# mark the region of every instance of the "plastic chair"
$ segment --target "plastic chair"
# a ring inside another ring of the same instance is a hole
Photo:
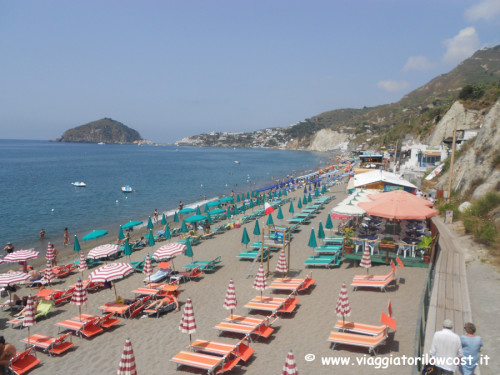
[[[361,250],[362,252],[364,248],[364,241],[360,240],[355,240],[355,253],[357,253],[360,248]]]

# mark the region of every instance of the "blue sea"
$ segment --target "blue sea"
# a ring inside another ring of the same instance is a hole
[[[110,241],[116,238],[119,225],[132,220],[147,220],[157,208],[161,214],[175,210],[182,199],[185,205],[200,203],[200,196],[209,199],[247,191],[272,184],[274,179],[284,179],[287,175],[299,176],[328,164],[331,154],[321,153],[259,149],[206,148],[162,146],[108,145],[62,143],[44,141],[0,140],[0,247],[11,241],[17,249],[34,247],[45,252],[47,241],[52,241],[57,247],[62,248],[64,228],[68,226],[71,240],[75,234],[81,236],[95,229],[108,229]],[[135,192],[128,194],[123,194],[120,188],[129,184]],[[75,181],[84,181],[88,186],[80,189],[70,184]],[[39,240],[39,233],[43,227],[47,233],[44,241]]]

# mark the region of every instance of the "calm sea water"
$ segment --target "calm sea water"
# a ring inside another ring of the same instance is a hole
[[[131,220],[147,220],[156,207],[160,213],[175,209],[181,199],[185,205],[199,201],[201,195],[211,198],[230,194],[232,190],[239,193],[271,184],[273,178],[282,178],[287,175],[300,175],[328,163],[328,155],[323,153],[271,150],[179,147],[169,146],[150,146],[75,144],[40,141],[0,140],[0,245],[2,249],[9,240],[18,249],[32,247],[45,251],[47,240],[62,245],[64,227],[68,227],[71,239],[76,234],[80,236],[95,229],[107,229],[115,239],[119,225]],[[130,194],[121,193],[121,187],[128,184],[136,191]],[[78,188],[71,185],[72,181],[85,181],[87,188]],[[42,242],[37,238],[42,227],[46,230],[46,241]]]

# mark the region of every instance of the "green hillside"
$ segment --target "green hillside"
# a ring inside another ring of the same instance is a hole
[[[143,139],[137,131],[128,127],[122,123],[109,118],[103,118],[103,119],[95,121],[67,130],[58,141],[63,142],[97,143],[104,142],[102,143],[123,144],[134,143]]]

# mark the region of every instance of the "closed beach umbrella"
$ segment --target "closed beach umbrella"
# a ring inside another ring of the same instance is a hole
[[[327,229],[333,229],[333,224],[332,219],[330,213],[329,215],[328,213],[326,222],[325,227]]]
[[[308,196],[304,195],[302,202],[304,205],[307,205],[308,201],[307,197]]]
[[[282,375],[299,375],[298,369],[297,368],[292,350],[290,350],[287,355],[286,361],[284,366],[283,368]]]
[[[148,242],[148,246],[153,246],[155,245],[155,241],[154,236],[152,232],[152,229],[149,230]]]
[[[254,289],[259,290],[262,298],[262,291],[263,291],[268,288],[266,276],[264,270],[262,263],[259,266],[258,272],[254,280],[253,287]]]
[[[241,242],[247,246],[250,241],[250,239],[247,231],[245,227],[243,230]]]
[[[47,246],[46,257],[46,259],[50,261],[54,259],[55,257],[54,248],[52,244],[52,243],[49,242]]]
[[[178,214],[179,213],[175,212],[173,221],[175,222],[179,222],[179,219]]]
[[[312,202],[312,198],[311,193],[309,193],[307,198],[307,202],[310,203]]]
[[[107,244],[96,247],[89,251],[87,257],[92,259],[96,259],[108,257],[116,253],[119,249],[119,245],[115,244]]]
[[[163,235],[165,239],[170,239],[171,237],[171,233],[169,228],[167,224],[165,224],[165,230]]]
[[[344,324],[345,320],[345,317],[349,317],[351,310],[347,293],[346,283],[343,283],[339,294],[335,311],[338,317],[342,317],[343,321]]]
[[[191,334],[196,332],[196,324],[194,316],[194,312],[192,303],[191,298],[188,298],[184,307],[183,313],[179,327],[181,332],[189,334],[190,346],[191,348]]]
[[[30,295],[29,294],[26,304],[24,315],[23,323],[22,323],[24,327],[28,327],[28,337],[30,337],[30,327],[34,325],[35,323],[35,313],[34,298]]]
[[[108,232],[107,230],[95,230],[93,231],[88,233],[82,237],[82,240],[85,241],[93,240],[104,236],[109,233]]]
[[[164,213],[162,214],[161,225],[166,225],[167,223],[167,221]]]
[[[324,184],[321,191],[321,194],[325,194],[327,190],[326,191],[326,187]]]
[[[236,203],[234,205],[234,213],[235,215],[239,214],[239,209]]]
[[[183,220],[181,227],[181,232],[186,233],[188,232],[188,229],[186,225],[185,220]]]
[[[289,209],[289,213],[295,214],[294,213],[294,208],[293,203],[294,202],[290,201]]]
[[[370,253],[370,249],[368,245],[366,245],[364,250],[362,260],[361,258],[360,266],[366,268],[368,275],[368,270],[371,266],[371,260]]]
[[[173,257],[186,251],[187,247],[187,245],[181,243],[175,242],[173,243],[167,244],[162,246],[157,249],[153,255],[153,259],[157,260],[168,259],[172,258]]]
[[[231,311],[231,318],[232,320],[233,312],[233,308],[234,310],[237,306],[237,301],[235,292],[235,288],[233,280],[231,279],[229,283],[229,285],[226,294],[223,307],[226,309]]]
[[[302,201],[299,197],[297,204],[297,207],[300,209],[302,209],[303,205],[302,206]]]
[[[241,200],[239,195],[237,195],[236,201],[238,204]]]
[[[253,229],[253,234],[257,236],[262,234],[261,233],[259,223],[257,219],[255,221],[254,231]]]
[[[88,269],[88,266],[86,262],[86,258],[84,253],[82,252],[80,252],[80,257],[78,267],[79,272],[81,272],[82,273],[82,277],[83,279],[83,272]]]
[[[196,207],[196,215],[201,215],[201,211],[199,205]]]
[[[304,192],[305,195],[307,192],[307,187],[305,184],[304,189],[303,193]]]
[[[73,294],[70,301],[70,304],[77,305],[79,308],[79,314],[81,317],[81,307],[82,305],[87,303],[87,294],[82,282],[81,278],[78,278]]]
[[[320,196],[320,192],[318,188],[316,188],[315,191],[314,195],[315,197],[319,197]]]
[[[151,217],[149,215],[148,220],[147,229],[152,229],[154,228]]]
[[[122,226],[120,226],[119,229],[118,234],[118,238],[119,240],[123,240],[125,237],[123,233]]]
[[[308,247],[311,247],[313,249],[317,247],[317,243],[315,234],[314,229],[313,227],[311,230],[310,239],[309,237]]]
[[[276,269],[276,272],[280,272],[283,274],[283,278],[288,271],[288,267],[287,263],[284,249],[282,249],[279,257]]]
[[[318,234],[317,237],[321,239],[324,239],[325,237],[325,233],[323,227],[322,222],[319,222]]]
[[[254,206],[253,199],[250,199],[249,206],[249,208],[253,208]]]
[[[274,225],[273,218],[272,219],[272,215],[273,214],[269,213],[268,218],[266,224],[267,226],[271,226]]]
[[[74,238],[74,249],[72,249],[76,252],[82,251],[81,250],[81,249],[77,235],[75,235]]]
[[[125,241],[125,242],[123,250],[123,254],[126,256],[130,256],[132,254],[132,250],[129,243],[129,239],[127,238]]]
[[[191,239],[187,239],[186,244],[186,250],[184,251],[184,255],[193,258],[194,256],[194,255],[191,244]]]
[[[135,362],[135,358],[132,346],[130,339],[126,339],[125,344],[120,360],[118,367],[117,375],[137,375],[137,371]]]
[[[46,264],[46,268],[44,273],[43,280],[47,281],[49,284],[50,285],[51,285],[51,281],[55,279],[56,277],[56,276],[53,271],[52,265],[50,260],[47,259]]]
[[[278,220],[282,220],[284,218],[283,213],[281,207],[281,205],[278,210],[277,218]]]
[[[151,258],[149,254],[148,253],[145,259],[145,262],[143,270],[143,273],[149,276],[153,273],[154,270],[152,265]]]

